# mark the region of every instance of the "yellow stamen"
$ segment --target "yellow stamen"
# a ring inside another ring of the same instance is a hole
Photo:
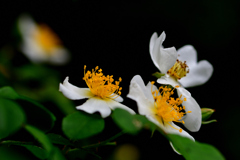
[[[177,60],[172,68],[169,69],[167,73],[177,79],[181,79],[181,78],[186,76],[187,73],[189,73],[189,69],[186,63],[186,61],[183,62],[178,60],[177,58]]]
[[[84,79],[86,83],[92,93],[97,96],[104,99],[107,98],[115,99],[121,95],[121,93],[122,87],[119,87],[119,84],[122,80],[120,76],[119,81],[115,81],[115,84],[112,84],[114,80],[112,74],[110,77],[109,75],[105,76],[103,75],[102,70],[103,69],[99,69],[99,66],[95,67],[95,71],[93,68],[92,71],[93,72],[87,71],[86,73],[86,64],[84,67],[84,74],[83,81]]]
[[[42,24],[43,25],[38,25],[37,28],[36,32],[34,32],[34,37],[36,41],[47,54],[50,54],[54,52],[50,52],[57,47],[61,46],[61,42],[57,35],[46,25]]]
[[[183,101],[179,98],[174,99],[174,98],[170,97],[173,95],[173,91],[175,88],[173,89],[161,86],[160,88],[159,86],[159,90],[153,91],[152,92],[153,97],[155,101],[154,102],[154,110],[153,110],[155,114],[159,120],[163,125],[167,124],[171,126],[173,128],[182,132],[182,129],[178,129],[174,127],[170,124],[170,122],[174,122],[185,123],[182,119],[183,116],[187,113],[192,113],[189,111],[185,113],[184,111],[185,107],[185,106],[180,107]]]

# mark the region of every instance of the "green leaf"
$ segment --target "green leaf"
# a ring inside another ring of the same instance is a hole
[[[12,134],[21,128],[21,127],[25,121],[25,115],[23,111],[20,106],[16,103],[10,100],[0,98],[0,139],[3,138],[7,137],[10,134]]]
[[[37,157],[37,158],[41,159],[45,159],[47,158],[51,160],[54,159],[59,160],[63,160],[65,159],[61,152],[60,153],[59,149],[53,146],[53,150],[52,148],[50,155],[44,148],[37,146],[33,145],[33,143],[32,142],[28,142],[14,141],[9,140],[5,141],[2,141],[1,144],[10,146],[11,145],[23,146],[24,147],[31,152],[33,152],[31,153]]]
[[[167,136],[172,143],[175,149],[183,155],[185,159],[190,160],[223,160],[225,159],[221,153],[214,147],[211,145],[203,143],[197,142],[195,142],[189,139],[178,135],[168,134]]]
[[[49,131],[54,125],[56,118],[53,114],[52,112],[51,112],[42,105],[39,103],[33,100],[26,97],[21,96],[21,100],[16,101],[21,105],[21,106],[25,112],[27,117],[27,123],[40,129],[46,132],[47,131]]]
[[[55,144],[68,145],[72,145],[74,144],[70,144],[72,143],[67,139],[63,137],[60,135],[52,133],[51,133],[47,134],[47,135],[51,142]]]
[[[66,159],[62,154],[60,150],[56,147],[55,148],[54,146],[53,151],[49,157],[48,159],[51,160],[66,160]]]
[[[28,125],[26,125],[25,128],[28,132],[34,136],[42,145],[45,150],[46,150],[48,159],[53,160],[65,160],[65,158],[59,150],[59,149],[53,146],[49,139],[47,135],[46,135],[40,130],[32,126]]]
[[[42,148],[38,146],[32,145],[20,145],[23,146],[35,155],[37,158],[42,159],[46,159],[48,157],[48,153]]]
[[[7,86],[5,87],[0,88],[0,97],[6,98],[9,99],[15,100],[21,97],[11,88],[12,87]]]
[[[154,124],[148,120],[145,116],[139,115],[133,115],[128,112],[128,111],[118,108],[117,108],[113,111],[112,116],[112,117],[115,123],[123,130],[131,134],[136,134],[143,128],[154,130],[156,128]]]
[[[33,135],[33,137],[35,137],[42,145],[45,150],[49,153],[52,151],[53,147],[53,146],[48,137],[40,130],[32,126],[28,125],[26,125],[25,128],[29,133]]]
[[[11,147],[5,146],[0,146],[0,156],[1,160],[31,160],[35,157],[34,156],[28,155],[25,154],[20,151],[14,147],[10,146]]]
[[[41,65],[31,64],[27,64],[29,65],[25,65],[16,69],[15,71],[17,75],[18,80],[35,79],[41,81],[43,81],[42,77],[46,77],[47,78],[51,76],[58,76],[58,72],[56,72],[56,71],[46,67],[44,67]]]
[[[16,100],[21,107],[25,112],[27,117],[27,123],[31,125],[35,126],[44,131],[46,131],[50,130],[53,126],[56,119],[56,117],[47,109],[44,106],[37,102],[31,99],[20,95],[15,92],[11,87],[7,86],[5,87],[0,88],[0,97],[6,98],[7,99]]]
[[[134,118],[128,111],[121,109],[118,108],[114,110],[112,114],[112,117],[115,123],[123,130],[131,134],[137,134],[140,129],[142,128],[142,123],[135,119]]]
[[[98,115],[93,114],[89,114],[82,112],[76,112],[74,113],[69,115],[64,118],[62,124],[62,129],[66,136],[71,139],[73,140],[84,139],[82,138],[87,138],[96,134],[100,133],[104,128],[104,120]]]

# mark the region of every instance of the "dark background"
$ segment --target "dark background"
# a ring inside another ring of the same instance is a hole
[[[177,49],[187,44],[193,45],[198,53],[198,60],[206,59],[213,65],[214,71],[210,80],[202,86],[195,87],[189,89],[193,96],[202,108],[213,108],[217,110],[211,118],[219,120],[218,122],[202,126],[199,132],[195,133],[190,133],[197,141],[207,143],[215,146],[228,159],[236,159],[240,158],[238,148],[240,129],[237,121],[240,113],[239,102],[239,75],[239,60],[238,56],[239,52],[239,38],[240,34],[239,29],[240,20],[239,15],[239,1],[235,0],[214,0],[210,1],[204,0],[191,1],[189,0],[179,1],[175,0],[159,1],[154,0],[129,2],[119,1],[110,2],[104,1],[86,1],[77,0],[75,1],[60,1],[43,2],[34,1],[0,2],[0,47],[10,44],[14,39],[12,32],[15,21],[21,13],[27,13],[32,15],[36,22],[48,24],[58,35],[71,53],[71,60],[67,65],[59,67],[55,67],[61,74],[62,81],[66,76],[70,76],[70,82],[75,85],[81,87],[86,87],[85,83],[82,79],[83,75],[83,66],[87,65],[88,70],[98,65],[103,69],[103,73],[114,75],[115,80],[121,77],[124,80],[119,84],[123,87],[122,94],[125,104],[137,111],[136,103],[126,97],[129,90],[129,84],[132,77],[137,74],[141,75],[145,82],[156,80],[151,74],[159,70],[154,65],[151,60],[149,52],[149,42],[151,35],[156,32],[160,35],[164,30],[166,33],[166,39],[163,44],[165,48],[175,46]],[[168,155],[170,159],[182,158],[173,152],[167,141],[157,133],[151,139],[149,133],[142,133],[136,137],[126,136],[119,139],[120,143],[131,143],[137,146],[143,159],[151,159]]]

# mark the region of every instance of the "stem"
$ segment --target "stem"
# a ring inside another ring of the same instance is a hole
[[[31,145],[34,143],[30,142],[25,142],[17,141],[8,140],[0,142],[0,144],[14,145]]]
[[[85,149],[88,148],[94,148],[104,145],[114,145],[114,143],[116,144],[116,142],[111,142],[109,141],[111,141],[122,135],[126,133],[127,132],[121,131],[123,132],[120,132],[114,136],[110,138],[109,139],[98,143],[85,146],[81,147]]]

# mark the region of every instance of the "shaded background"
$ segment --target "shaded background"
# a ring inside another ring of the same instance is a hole
[[[83,74],[83,66],[87,65],[88,70],[98,65],[103,69],[103,73],[114,75],[115,80],[121,77],[124,80],[119,84],[123,87],[122,94],[124,100],[124,104],[137,111],[136,103],[126,97],[129,89],[129,84],[132,77],[137,74],[141,75],[146,83],[156,79],[150,75],[158,70],[152,63],[149,53],[149,41],[152,34],[156,32],[160,35],[162,31],[166,31],[166,41],[162,44],[166,47],[175,46],[177,49],[187,44],[193,45],[198,53],[198,60],[206,59],[213,65],[214,71],[210,80],[202,86],[191,88],[189,90],[202,108],[213,108],[217,110],[211,118],[219,120],[218,122],[202,126],[199,132],[195,133],[190,133],[197,141],[211,144],[218,148],[227,159],[236,159],[240,158],[238,145],[240,132],[237,121],[239,116],[240,111],[238,97],[238,75],[239,71],[238,67],[239,41],[239,1],[235,0],[216,0],[208,1],[204,0],[190,1],[178,1],[174,0],[162,1],[151,0],[147,2],[143,1],[127,2],[122,1],[112,2],[86,2],[78,0],[63,2],[56,1],[46,2],[31,1],[11,2],[0,2],[0,13],[1,17],[0,36],[0,47],[8,45],[15,41],[13,31],[15,21],[21,13],[27,13],[32,15],[35,20],[40,23],[45,23],[51,27],[58,35],[68,49],[72,53],[70,62],[64,66],[54,67],[60,74],[62,81],[66,76],[70,76],[70,83],[80,87],[86,87],[86,83],[82,80]],[[157,156],[159,159],[164,155],[169,155],[169,159],[182,158],[174,153],[169,144],[160,134],[156,133],[150,138],[151,134],[146,131],[134,137],[128,135],[119,138],[119,144],[131,143],[137,148],[141,155],[142,159],[151,159]],[[113,149],[106,148],[99,149],[100,154],[106,153],[109,155],[108,149],[113,153]],[[22,54],[19,60],[28,61]]]

